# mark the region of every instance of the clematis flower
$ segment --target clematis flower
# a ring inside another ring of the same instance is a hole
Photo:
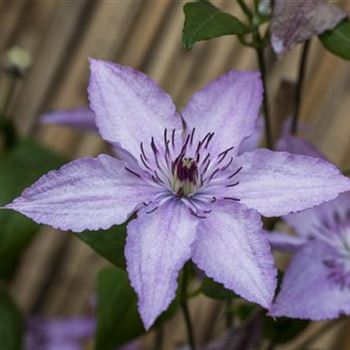
[[[95,319],[88,317],[77,317],[57,319],[46,319],[38,317],[30,319],[27,324],[27,330],[25,340],[25,350],[82,350],[84,342],[92,338],[95,330]]]
[[[72,108],[74,109],[59,110],[53,111],[45,114],[40,117],[41,123],[49,125],[51,124],[56,125],[62,125],[71,127],[78,130],[85,131],[93,131],[98,132],[98,130],[95,121],[95,116],[92,110],[88,108],[84,107]],[[256,122],[252,134],[250,136],[243,140],[241,144],[240,143],[239,153],[241,153],[253,150],[257,148],[262,138],[264,126],[264,123],[262,117],[259,117]],[[119,152],[116,150],[116,155]]]
[[[315,320],[321,320],[335,318],[343,314],[350,315],[350,193],[346,192],[336,199],[298,214],[289,215],[284,219],[299,233],[299,239],[295,239],[288,249],[283,249],[296,252],[285,273],[280,293],[277,297],[271,311],[273,315]],[[282,249],[286,247],[285,242],[281,241]]]
[[[285,54],[297,44],[308,40],[315,36],[333,28],[341,21],[348,16],[347,13],[335,5],[323,0],[296,0],[292,1],[278,0],[273,1],[273,8],[271,22],[271,45],[278,58],[282,58]]]
[[[25,339],[25,350],[81,350],[85,349],[84,345],[87,341],[91,341],[94,336],[96,328],[96,321],[94,317],[78,317],[58,318],[48,319],[36,316],[38,317],[32,317],[27,323],[27,327]],[[117,348],[121,350],[140,350],[139,341],[132,341],[121,347]]]
[[[40,119],[41,123],[46,124],[54,124],[68,126],[81,130],[92,131],[96,131],[97,133],[97,128],[95,122],[95,115],[90,109],[82,107],[77,108],[64,110],[59,110],[47,113],[43,115]]]
[[[288,215],[284,218],[297,232],[299,236],[293,236],[281,233],[272,233],[269,239],[275,248],[286,252],[295,253],[285,273],[281,289],[273,305],[271,312],[274,316],[284,316],[305,319],[319,320],[335,318],[343,314],[350,315],[350,191],[340,195],[335,199],[299,213]],[[300,153],[306,153],[313,149],[314,154],[324,158],[313,146],[292,136],[292,148]]]
[[[339,193],[350,189],[350,180],[346,178],[332,165],[320,159],[260,149],[238,155],[240,144],[253,133],[262,99],[262,86],[258,73],[231,71],[212,82],[193,96],[180,116],[169,95],[160,89],[149,77],[134,69],[98,60],[91,60],[91,75],[89,89],[90,106],[96,117],[96,124],[102,137],[120,151],[121,160],[105,155],[77,160],[45,175],[6,207],[20,212],[38,222],[62,229],[75,231],[105,229],[125,221],[137,211],[137,218],[128,224],[125,253],[130,281],[138,296],[138,307],[146,329],[150,328],[159,314],[165,311],[175,296],[178,273],[189,258],[209,276],[249,301],[257,303],[266,308],[270,308],[276,285],[276,270],[267,237],[262,231],[261,215],[278,216],[308,208],[334,198]]]

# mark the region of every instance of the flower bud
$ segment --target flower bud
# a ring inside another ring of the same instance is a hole
[[[28,51],[20,47],[13,47],[6,52],[3,59],[3,66],[6,71],[10,74],[16,77],[20,77],[24,75],[24,74],[31,65],[32,64],[32,60],[31,56]]]

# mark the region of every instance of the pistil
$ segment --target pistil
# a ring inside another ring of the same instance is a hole
[[[198,180],[198,169],[196,161],[192,158],[180,157],[176,159],[174,166],[173,181],[173,188],[176,194],[181,197],[185,197],[189,195],[195,191]]]

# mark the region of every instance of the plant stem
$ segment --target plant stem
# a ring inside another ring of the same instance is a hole
[[[275,344],[272,342],[271,342],[266,349],[267,350],[274,350],[275,348]]]
[[[253,46],[255,49],[258,63],[261,74],[261,76],[263,87],[263,106],[265,125],[265,135],[267,147],[272,150],[273,142],[270,121],[269,103],[266,82],[266,70],[264,54],[264,40],[261,38],[258,25],[255,23],[254,18],[253,12],[251,10],[246,4],[244,0],[236,0],[244,13],[247,17],[250,23],[252,29],[252,33],[253,41],[249,46]],[[240,38],[241,42],[246,46],[244,39]],[[257,4],[255,1],[255,7]]]
[[[160,326],[156,331],[155,338],[155,342],[154,349],[156,350],[160,350],[162,349],[164,334],[164,330],[162,326]]]
[[[226,311],[225,309],[226,322],[226,327],[228,330],[232,328],[233,324],[232,311],[232,300],[228,300],[226,301],[225,302]]]
[[[269,101],[267,92],[266,77],[266,69],[264,55],[264,49],[261,47],[256,47],[255,50],[256,50],[257,58],[261,75],[262,82],[263,86],[263,106],[265,125],[265,135],[267,147],[271,150],[273,145],[272,138],[271,127],[270,122]],[[261,36],[257,33],[256,37],[259,41]]]
[[[294,136],[297,132],[298,128],[298,122],[300,111],[301,104],[301,100],[303,89],[303,83],[304,83],[307,60],[308,55],[310,46],[310,41],[305,41],[301,55],[301,57],[299,67],[298,79],[297,83],[295,96],[294,113],[293,119],[291,127],[291,132]]]
[[[250,21],[253,17],[253,15],[250,9],[246,4],[244,1],[245,0],[237,0],[238,3],[244,13],[248,18]]]
[[[13,76],[14,75],[9,75],[7,78],[7,85],[5,90],[5,94],[4,98],[3,103],[0,110],[0,118],[6,116],[8,109],[12,100],[13,94],[14,93],[17,80],[17,77]]]
[[[192,323],[189,310],[188,308],[187,299],[187,291],[188,275],[187,266],[185,266],[183,270],[182,279],[181,291],[180,295],[181,303],[181,307],[183,314],[186,326],[188,338],[189,345],[191,350],[196,350],[195,342],[194,339]]]

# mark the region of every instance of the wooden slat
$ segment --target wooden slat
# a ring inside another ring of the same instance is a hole
[[[250,70],[257,68],[254,49],[243,48],[236,39],[230,36],[196,44],[191,52],[185,52],[181,45],[181,31],[184,17],[182,6],[187,1],[157,0],[148,1],[134,0],[119,0],[15,1],[0,1],[0,53],[10,45],[18,44],[26,48],[33,54],[34,62],[33,67],[17,91],[16,102],[13,106],[14,116],[23,134],[31,133],[47,146],[69,157],[77,158],[87,155],[95,155],[106,150],[105,144],[98,135],[79,133],[68,128],[53,126],[41,126],[37,123],[39,114],[46,110],[87,105],[86,90],[89,75],[87,57],[107,59],[142,69],[157,81],[172,95],[180,110],[194,92],[219,75],[230,69]],[[95,274],[106,262],[69,233],[43,228],[23,258],[18,274],[11,285],[11,289],[25,311],[34,310],[50,315],[78,313],[84,309],[94,292]],[[350,168],[350,124],[348,120],[348,112],[350,108],[349,63],[327,53],[316,38],[313,42],[309,62],[301,113],[301,120],[312,125],[312,131],[308,136],[330,159],[345,168]],[[273,62],[269,67],[268,83],[272,115],[280,114],[284,101],[273,102],[278,97],[281,77],[296,81],[300,45],[279,62]],[[216,303],[204,298],[199,298],[190,304],[197,328],[196,336],[200,343],[204,341],[212,327],[216,314],[223,312]],[[186,336],[181,313],[165,327],[165,349],[175,350],[177,344],[183,344]],[[235,1],[215,0],[215,5],[245,20]],[[336,332],[318,344],[320,349],[330,349]],[[222,317],[215,324],[213,332],[218,335],[223,329]],[[152,334],[145,339],[145,348],[152,349],[154,340]],[[280,347],[285,350],[293,348],[296,344]],[[343,5],[349,8],[348,2],[341,1]]]

